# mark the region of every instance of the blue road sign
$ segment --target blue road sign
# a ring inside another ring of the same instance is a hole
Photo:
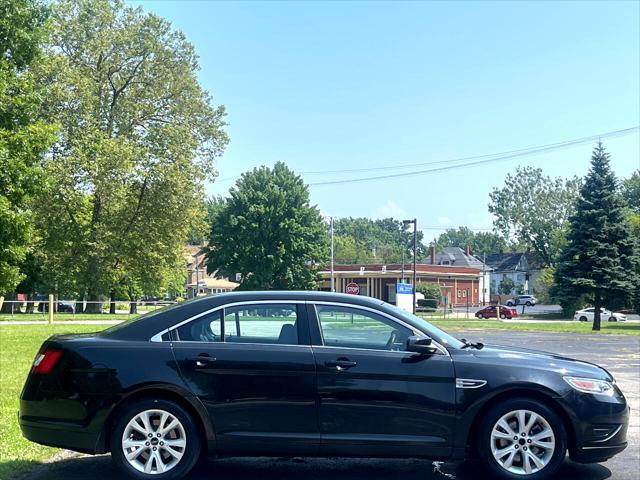
[[[405,283],[396,283],[396,293],[399,294],[413,294],[413,289],[411,284]]]

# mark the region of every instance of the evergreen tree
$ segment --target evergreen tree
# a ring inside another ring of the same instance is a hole
[[[562,303],[569,304],[583,297],[589,298],[595,308],[593,330],[600,330],[601,315],[600,308],[609,305],[620,304],[632,296],[638,282],[637,268],[638,256],[636,244],[628,217],[626,204],[619,192],[617,180],[609,165],[609,155],[601,143],[592,151],[591,168],[586,177],[576,204],[576,210],[570,219],[570,229],[566,245],[563,250],[555,276],[556,284],[553,295],[560,298]]]

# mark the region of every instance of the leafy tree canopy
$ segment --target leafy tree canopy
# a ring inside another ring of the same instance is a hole
[[[475,232],[465,226],[461,226],[456,229],[448,229],[442,234],[436,238],[432,244],[439,250],[445,247],[458,247],[463,249],[469,246],[474,255],[479,255],[506,251],[509,247],[507,241],[503,236],[490,232]]]
[[[516,241],[525,245],[532,251],[548,266],[554,265],[563,246],[569,218],[573,212],[581,181],[576,177],[571,179],[553,178],[545,175],[541,169],[528,166],[516,168],[515,173],[506,175],[505,184],[502,188],[495,188],[490,194],[489,212],[495,216],[494,224],[495,230],[507,239]]]
[[[405,261],[411,261],[413,248],[413,225],[406,226],[399,220],[388,218],[375,220],[362,217],[357,218],[347,217],[334,220],[334,258],[336,263],[396,263],[401,261],[403,249],[405,253]],[[427,249],[423,243],[423,232],[417,231],[417,255],[418,259],[426,254]]]
[[[238,272],[243,277],[239,288],[244,290],[267,289],[313,289],[317,287],[318,267],[328,260],[328,243],[327,228],[318,209],[310,205],[309,192],[301,177],[295,174],[280,161],[272,169],[263,166],[244,174],[231,190],[229,197],[210,211],[212,224],[207,261],[207,269],[209,273],[217,272],[224,276],[233,276]]]
[[[629,206],[634,213],[640,214],[640,170],[636,170],[629,178],[624,180],[622,186],[622,193]]]
[[[600,142],[593,152],[590,169],[581,188],[575,212],[571,217],[567,243],[563,250],[555,274],[556,285],[551,292],[564,303],[570,303],[581,296],[587,296],[593,303],[596,310],[593,329],[600,330],[600,307],[616,308],[632,297],[639,281],[638,274],[638,254],[635,240],[627,214],[626,203],[620,194],[616,178],[610,167],[609,156]]]
[[[192,45],[164,19],[136,8],[125,7],[120,0],[63,0],[54,5],[52,38],[48,46],[50,58],[42,80],[50,86],[51,93],[45,104],[45,113],[60,120],[61,133],[45,165],[47,182],[38,213],[47,259],[48,283],[62,293],[88,293],[89,299],[94,300],[126,283],[132,293],[142,290],[151,295],[174,281],[177,275],[184,275],[183,247],[192,231],[204,220],[200,209],[204,179],[215,177],[215,158],[222,153],[228,139],[224,129],[224,107],[214,107],[209,95],[197,82],[198,59]]]
[[[44,153],[53,140],[54,128],[46,123],[39,114],[42,98],[47,95],[45,87],[38,82],[32,68],[41,55],[40,44],[45,35],[45,24],[48,12],[44,5],[34,0],[3,0],[0,4],[0,292],[11,292],[24,276],[20,271],[20,265],[24,259],[32,236],[31,219],[29,203],[39,186],[40,162]]]

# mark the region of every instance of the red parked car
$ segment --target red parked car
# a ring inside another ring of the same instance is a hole
[[[480,319],[485,318],[497,318],[496,306],[488,306],[481,309],[476,312],[475,316]],[[511,319],[517,317],[518,315],[516,310],[507,306],[502,305],[500,308],[500,318],[505,319],[503,318]]]

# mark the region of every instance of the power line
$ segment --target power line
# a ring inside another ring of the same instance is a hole
[[[578,145],[588,143],[605,138],[610,138],[628,135],[637,132],[640,128],[638,125],[630,128],[608,132],[587,137],[522,149],[509,152],[502,154],[497,154],[474,157],[467,157],[466,160],[491,156],[492,158],[454,165],[449,165],[430,169],[361,178],[324,181],[311,183],[308,185],[315,186],[354,183],[361,183],[371,181],[419,175],[456,169],[480,165],[543,153],[572,147]],[[431,163],[448,163],[445,161],[440,161]],[[447,162],[454,162],[454,159]],[[399,168],[397,167],[387,167],[390,168]]]
[[[488,159],[483,162],[475,162],[467,164],[453,165],[446,165],[449,168],[428,170],[416,172],[408,172],[386,176],[378,176],[369,178],[316,182],[309,185],[325,185],[337,183],[344,183],[359,182],[434,172],[448,169],[459,168],[478,164],[504,160],[565,148],[606,138],[627,135],[638,131],[639,126],[629,128],[581,138],[538,146],[534,146],[488,154],[469,156],[444,160],[425,162],[362,168],[298,172],[302,175],[326,175],[346,173],[372,172],[377,171],[394,170],[434,165],[451,164],[473,160]],[[224,183],[237,180],[241,175],[217,179],[215,183]]]

